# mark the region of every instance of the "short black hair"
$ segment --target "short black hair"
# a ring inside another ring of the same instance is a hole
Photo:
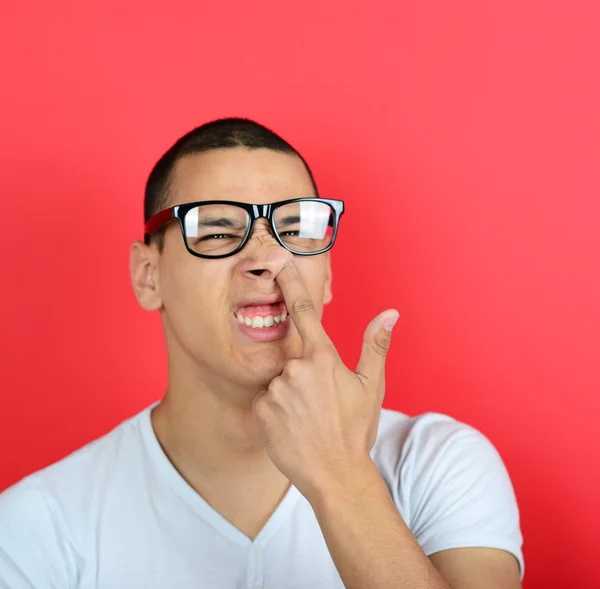
[[[297,155],[304,163],[316,196],[318,197],[318,190],[311,170],[308,164],[296,149],[273,131],[255,121],[245,118],[223,118],[208,122],[194,129],[183,136],[160,158],[153,168],[146,183],[144,203],[144,224],[154,215],[169,206],[169,195],[173,170],[179,159],[187,155],[218,149],[239,147],[254,148],[265,148],[280,152]],[[163,249],[163,229],[153,235],[158,240],[159,251]],[[150,244],[150,237],[146,235],[145,242]]]

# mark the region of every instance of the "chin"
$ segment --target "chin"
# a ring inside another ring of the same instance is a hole
[[[285,364],[285,360],[281,358],[272,357],[270,358],[262,358],[257,362],[253,363],[250,369],[247,373],[249,378],[261,386],[267,386],[273,379],[281,374]]]
[[[241,369],[241,377],[245,383],[251,386],[255,385],[262,387],[268,386],[273,379],[281,374],[285,365],[286,361],[294,356],[288,355],[285,350],[281,349],[264,351],[246,356],[240,364]]]

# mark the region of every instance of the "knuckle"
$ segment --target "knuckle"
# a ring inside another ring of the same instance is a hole
[[[282,385],[282,375],[281,375],[272,379],[267,389],[268,393],[269,394],[264,396],[268,398],[268,396],[278,392],[280,389]]]
[[[264,417],[267,411],[267,402],[266,395],[262,395],[257,399],[255,400],[253,409],[256,416],[260,418]]]
[[[303,313],[310,312],[315,310],[314,303],[310,299],[304,298],[295,300],[292,304],[292,308],[293,312],[298,313]]]
[[[301,373],[302,369],[301,361],[297,359],[292,359],[287,362],[284,370],[286,377],[290,379],[294,379],[298,377]]]
[[[281,388],[280,384],[273,387],[269,387],[267,396],[265,394],[265,406],[264,408],[265,412],[272,411],[281,404],[282,397],[283,397]]]
[[[373,350],[379,355],[385,358],[386,357],[390,347],[391,337],[381,336],[374,339],[372,346]]]
[[[279,405],[282,397],[281,389],[278,387],[269,390],[269,394],[266,400],[268,406],[273,407]]]

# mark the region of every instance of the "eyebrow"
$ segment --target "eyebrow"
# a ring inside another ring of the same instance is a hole
[[[245,229],[247,223],[243,223],[230,218],[222,217],[218,218],[217,217],[213,218],[204,218],[198,223],[198,227],[222,227],[236,229]]]
[[[296,215],[296,216],[289,215],[289,216],[284,217],[278,221],[277,220],[277,225],[291,225],[300,223],[301,220],[300,216]]]
[[[301,217],[296,215],[296,216],[289,215],[280,219],[276,224],[278,225],[287,226],[301,223]],[[333,213],[329,216],[328,225],[332,225],[332,221]]]

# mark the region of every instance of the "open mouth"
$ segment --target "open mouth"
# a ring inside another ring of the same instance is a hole
[[[280,302],[272,304],[250,305],[242,307],[235,312],[234,315],[239,323],[255,329],[262,329],[276,326],[282,323],[287,319],[288,315],[286,306],[284,302]]]

